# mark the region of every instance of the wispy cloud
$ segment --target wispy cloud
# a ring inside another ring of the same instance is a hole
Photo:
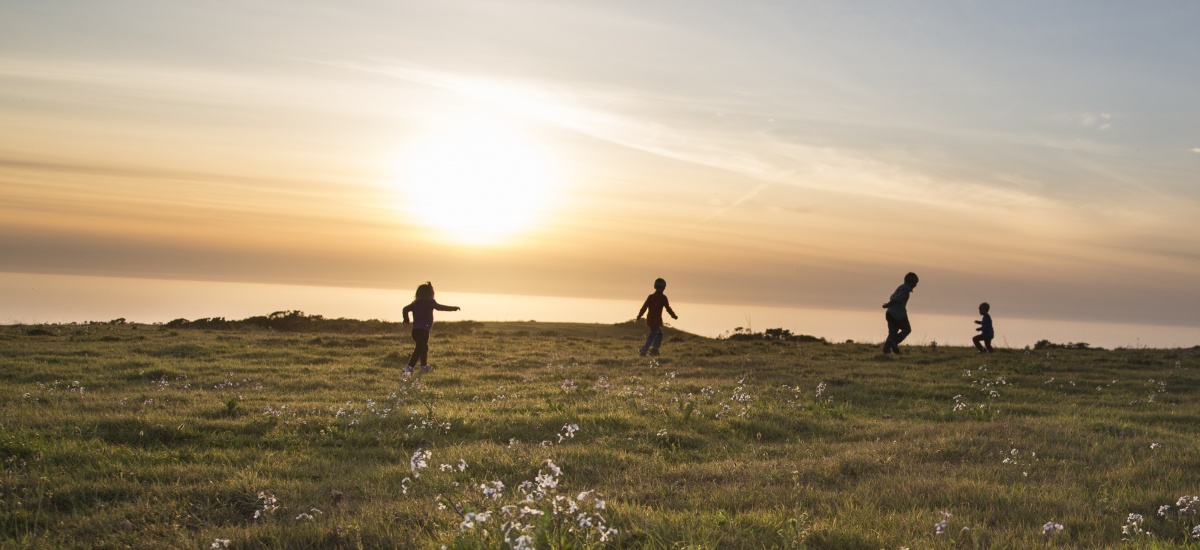
[[[1083,113],[1063,114],[1059,118],[1086,128],[1090,128],[1103,131],[1111,128],[1113,124],[1113,118],[1110,113],[1102,112],[1081,112]]]
[[[975,182],[942,180],[867,152],[826,145],[812,145],[793,140],[771,131],[771,116],[755,113],[755,105],[650,93],[640,90],[575,86],[562,83],[513,79],[500,79],[442,72],[412,65],[394,64],[369,65],[336,63],[343,67],[385,75],[404,81],[438,88],[520,115],[654,155],[734,172],[760,183],[715,213],[719,215],[748,201],[770,185],[779,184],[826,191],[946,206],[971,207],[966,197],[988,196],[988,205],[1027,205],[1045,200],[1020,189]],[[721,116],[724,111],[738,112],[741,116]]]

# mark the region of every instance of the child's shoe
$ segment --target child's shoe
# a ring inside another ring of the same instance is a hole
[[[427,372],[431,371],[433,367],[431,365],[425,364],[420,367],[422,371]]]
[[[403,373],[406,374],[410,374],[413,372],[414,368],[412,365],[408,365],[403,368]]]

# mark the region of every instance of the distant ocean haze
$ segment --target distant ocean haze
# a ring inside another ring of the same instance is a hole
[[[26,324],[104,321],[125,317],[129,322],[159,323],[181,318],[222,317],[233,320],[284,310],[297,310],[330,318],[401,320],[401,308],[412,300],[412,289],[381,289],[11,273],[0,273],[0,324]],[[785,328],[795,333],[822,337],[830,341],[881,342],[885,336],[883,310],[845,310],[692,303],[683,296],[672,296],[672,305],[680,317],[668,325],[703,336],[716,337],[740,327],[760,332],[768,328]],[[439,290],[438,301],[464,308],[459,312],[438,312],[437,321],[531,321],[617,324],[634,318],[648,290],[632,289],[628,300],[487,294]],[[1044,339],[1060,344],[1085,342],[1094,347],[1147,347],[1168,348],[1200,346],[1200,327],[1087,322],[1068,320],[1029,319],[1006,316],[1001,305],[992,304],[996,335],[993,345],[1000,348],[1024,348]],[[915,302],[909,309],[914,331],[905,345],[970,346],[979,315],[973,310],[957,315],[924,312]]]

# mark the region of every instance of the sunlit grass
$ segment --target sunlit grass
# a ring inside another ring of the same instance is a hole
[[[1200,485],[1200,350],[1006,350],[984,357],[967,348],[908,348],[900,357],[883,357],[870,345],[710,340],[670,331],[660,359],[637,357],[643,330],[634,325],[468,324],[440,324],[431,343],[432,373],[400,374],[410,341],[396,333],[220,331],[101,325],[1,328],[0,519],[5,545],[79,547],[531,547],[874,548],[1187,547],[1196,545]]]

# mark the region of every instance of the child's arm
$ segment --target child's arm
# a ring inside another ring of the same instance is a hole
[[[664,306],[666,310],[670,315],[672,318],[677,320],[678,318],[674,311],[672,309],[669,304],[669,302],[664,296]]]
[[[456,306],[443,305],[435,302],[434,304],[434,308],[440,311],[457,311],[461,309],[460,307]]]
[[[637,315],[636,320],[640,320],[649,308],[650,304],[650,298],[648,297],[641,307]]]

